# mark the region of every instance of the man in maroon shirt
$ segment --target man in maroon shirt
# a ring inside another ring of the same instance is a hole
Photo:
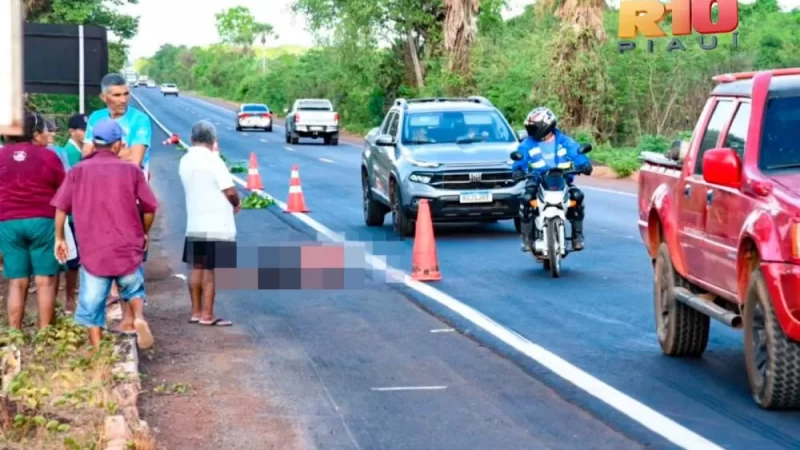
[[[158,203],[146,180],[143,172],[138,166],[119,158],[118,154],[123,147],[124,132],[116,120],[104,119],[96,124],[93,131],[93,140],[96,151],[88,155],[70,171],[52,202],[56,209],[56,256],[61,261],[66,261],[68,251],[64,231],[67,214],[73,213],[77,244],[81,251],[80,288],[75,321],[89,328],[89,339],[95,347],[99,346],[102,328],[106,327],[105,308],[112,281],[118,284],[122,300],[132,306],[139,347],[145,349],[153,345],[153,337],[143,315],[145,292],[143,260]]]
[[[40,328],[50,325],[54,314],[56,277],[59,272],[59,265],[53,255],[54,218],[55,208],[49,204],[65,176],[64,166],[56,153],[46,147],[49,135],[44,117],[37,113],[26,112],[23,129],[23,136],[6,138],[5,145],[0,151],[0,250],[4,257],[3,269],[5,278],[9,280],[9,290],[7,302],[9,325],[13,328],[21,328],[31,275],[33,275],[37,286]]]

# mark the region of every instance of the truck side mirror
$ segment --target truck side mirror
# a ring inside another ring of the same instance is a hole
[[[514,161],[519,161],[523,159],[523,155],[519,151],[515,151],[510,154],[510,158]]]
[[[742,166],[741,161],[737,152],[730,148],[715,148],[706,151],[703,155],[703,178],[707,183],[737,189],[741,188],[742,180]]]
[[[592,151],[593,148],[591,144],[584,144],[580,146],[579,153],[584,154],[586,154]]]
[[[387,134],[384,134],[377,137],[376,141],[376,145],[381,146],[390,146],[394,145],[394,140],[392,136]]]

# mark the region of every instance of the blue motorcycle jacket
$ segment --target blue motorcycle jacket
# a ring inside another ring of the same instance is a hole
[[[585,154],[579,153],[580,145],[574,140],[557,129],[554,132],[555,137],[553,149],[556,155],[544,155],[539,142],[530,137],[528,137],[520,143],[517,149],[523,156],[523,160],[515,161],[512,167],[512,171],[521,170],[525,172],[530,172],[543,173],[550,169],[557,168],[568,169],[570,161],[578,171],[583,167],[590,166],[591,162]],[[570,183],[574,177],[569,175]]]

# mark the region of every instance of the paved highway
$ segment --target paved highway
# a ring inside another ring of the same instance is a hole
[[[564,262],[562,278],[553,279],[519,249],[519,240],[509,221],[491,225],[443,226],[436,229],[437,248],[443,280],[434,287],[498,323],[499,332],[488,331],[417,289],[397,288],[412,301],[521,367],[528,374],[532,393],[543,382],[567,400],[636,442],[663,449],[682,441],[684,446],[737,449],[800,448],[800,413],[760,411],[748,395],[740,334],[714,322],[709,348],[701,360],[675,359],[662,356],[655,336],[652,303],[652,269],[636,230],[636,198],[629,193],[616,193],[584,185],[587,199],[586,251],[569,256]],[[145,108],[164,126],[187,140],[190,126],[199,119],[209,119],[218,126],[221,149],[229,159],[246,161],[251,151],[256,153],[266,192],[285,202],[291,166],[298,163],[304,192],[314,220],[349,240],[371,242],[373,254],[385,256],[391,266],[409,270],[413,240],[394,237],[389,224],[379,229],[367,228],[362,219],[359,167],[361,146],[342,143],[337,147],[322,146],[321,141],[305,140],[294,146],[285,144],[283,127],[276,126],[273,133],[234,131],[234,111],[188,96],[163,98],[156,89],[135,89],[135,94]],[[508,331],[517,334],[578,367],[554,371],[561,363],[551,362],[547,353],[519,350]],[[532,430],[571,428],[584,437],[580,424],[563,423],[564,417],[555,414],[549,423],[528,424]],[[389,323],[399,319],[371,304],[362,304],[365,311],[374,308],[373,319]],[[552,444],[560,448],[597,448],[608,444],[565,444]],[[599,382],[588,381],[588,374],[597,378]],[[305,227],[289,216],[286,220]]]

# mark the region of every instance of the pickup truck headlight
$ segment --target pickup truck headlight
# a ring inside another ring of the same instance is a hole
[[[427,175],[414,173],[409,176],[409,180],[414,182],[421,183],[425,183],[425,184],[429,183],[432,178],[430,175]]]
[[[406,157],[407,161],[411,164],[418,167],[425,168],[437,168],[441,165],[439,163],[418,161],[410,157]]]

